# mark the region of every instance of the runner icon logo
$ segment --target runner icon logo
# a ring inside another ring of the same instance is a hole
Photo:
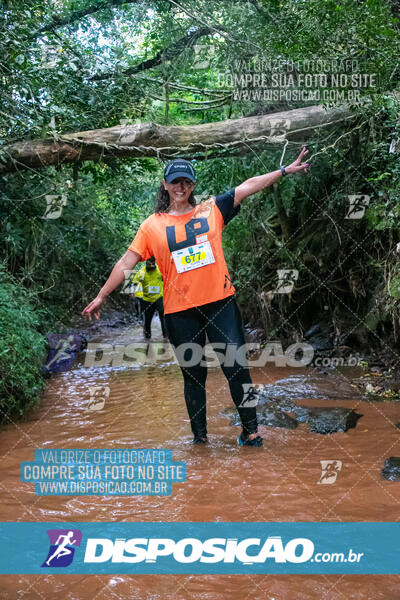
[[[82,531],[75,529],[52,529],[47,531],[49,538],[50,545],[47,557],[41,567],[67,567],[72,563],[74,555],[75,549],[73,546],[78,547],[80,546],[82,538]]]
[[[321,473],[319,481],[316,483],[321,484],[331,484],[335,483],[337,478],[338,474],[342,467],[342,461],[338,460],[320,460],[321,468]]]
[[[90,396],[86,410],[91,411],[98,411],[104,409],[105,402],[108,398],[110,394],[110,386],[90,386],[89,389]]]
[[[42,217],[44,219],[56,219],[60,217],[62,213],[63,208],[67,203],[67,199],[66,195],[45,195],[46,202],[46,206],[45,213]]]
[[[259,397],[257,392],[259,386],[251,384],[243,384],[244,395],[242,401],[239,406],[241,407],[250,408],[257,407],[259,401]]]
[[[370,195],[348,195],[349,207],[347,213],[345,217],[347,219],[359,219],[363,217],[366,209],[369,205],[370,199]]]
[[[294,269],[281,269],[277,270],[278,278],[278,283],[274,293],[289,294],[292,292],[294,285],[298,278],[299,274],[298,270]]]

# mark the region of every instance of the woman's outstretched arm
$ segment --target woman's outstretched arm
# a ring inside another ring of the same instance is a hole
[[[128,250],[115,265],[109,277],[104,285],[99,292],[96,298],[89,303],[81,313],[83,315],[88,315],[90,321],[93,313],[97,320],[100,318],[100,306],[104,300],[125,278],[125,271],[132,270],[141,259],[140,255],[133,251]]]
[[[234,207],[238,206],[242,201],[245,198],[275,183],[282,175],[281,169],[262,175],[253,177],[245,181],[235,188]],[[309,166],[308,163],[303,163],[301,162],[303,158],[309,152],[304,146],[299,155],[295,161],[289,165],[285,167],[285,171],[287,174],[300,173],[306,173]]]

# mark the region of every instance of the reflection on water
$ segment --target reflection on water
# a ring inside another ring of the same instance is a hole
[[[364,403],[349,379],[352,370],[335,375],[309,375],[306,370],[272,367],[252,369],[254,383],[268,384],[285,379],[276,387],[270,387],[272,396],[280,397],[283,393],[293,398],[302,398],[302,405],[315,406],[326,404],[356,409],[364,415],[355,428],[343,433],[324,435],[310,433],[306,425],[301,423],[295,430],[259,427],[264,439],[263,449],[240,448],[235,444],[238,431],[220,411],[232,405],[227,384],[220,369],[210,369],[207,382],[209,445],[198,447],[191,444],[192,437],[183,397],[183,385],[179,367],[171,362],[141,367],[84,367],[82,355],[71,371],[52,375],[39,408],[21,423],[8,426],[0,433],[0,451],[2,466],[2,500],[0,505],[1,521],[344,521],[398,521],[400,484],[381,480],[380,473],[385,457],[400,455],[398,422],[400,409],[396,402]],[[400,578],[396,576],[232,576],[131,576],[127,575],[111,576],[8,576],[2,575],[0,599],[39,598],[108,600],[112,598],[169,599],[204,599],[253,598],[282,600],[303,599],[398,599],[400,595]],[[172,449],[174,459],[187,462],[187,482],[174,485],[171,497],[35,497],[33,485],[19,481],[19,465],[21,461],[33,460],[35,448],[147,448]],[[127,327],[120,330],[105,331],[92,341],[113,344],[125,344],[142,340],[139,328]],[[320,460],[340,460],[342,468],[334,485],[317,485],[321,475]],[[90,410],[90,388],[110,388],[101,410]],[[159,329],[154,328],[157,337],[161,339]]]

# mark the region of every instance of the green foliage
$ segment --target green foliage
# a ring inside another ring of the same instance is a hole
[[[121,163],[116,167],[86,164],[79,172],[75,181],[71,168],[64,168],[59,171],[51,170],[49,190],[49,181],[34,173],[24,182],[12,176],[4,185],[0,199],[0,238],[3,249],[3,257],[11,273],[19,278],[24,287],[39,292],[41,305],[46,315],[46,326],[61,330],[67,326],[72,316],[95,295],[115,263],[126,250],[133,238],[142,219],[150,213],[155,189],[151,182],[153,168],[144,160],[133,164]],[[65,195],[66,203],[58,219],[44,219],[47,194]]]
[[[45,384],[40,372],[46,358],[46,340],[38,331],[39,321],[37,310],[33,305],[32,299],[18,281],[13,281],[6,271],[4,266],[0,265],[0,421],[6,423],[20,416],[29,408],[37,402],[39,393]]]
[[[400,275],[399,273],[391,280],[389,290],[390,296],[399,301],[400,297]]]

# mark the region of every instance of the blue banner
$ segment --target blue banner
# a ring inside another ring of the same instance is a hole
[[[182,461],[173,461],[171,450],[144,449],[137,450],[127,449],[38,449],[35,453],[35,461],[23,461],[20,466],[21,481],[33,483],[36,495],[116,495],[120,496],[155,495],[165,496],[172,494],[172,484],[186,482],[186,463]]]
[[[268,574],[400,574],[400,523],[307,523],[253,522],[227,523],[183,522],[79,523],[47,523],[0,523],[2,550],[0,554],[0,574]]]

